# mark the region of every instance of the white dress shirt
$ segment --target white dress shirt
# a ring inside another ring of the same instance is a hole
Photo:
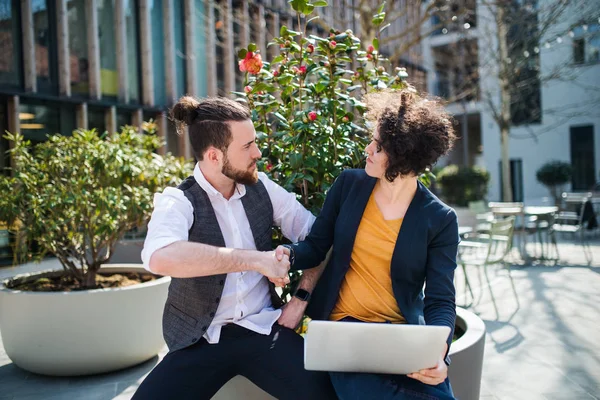
[[[271,302],[267,278],[255,271],[227,273],[221,300],[214,318],[204,336],[209,343],[218,343],[222,326],[228,323],[234,323],[261,334],[270,335],[272,326],[281,314],[281,310],[275,310]],[[187,241],[189,232],[194,220],[192,205],[180,189],[168,187],[160,194],[155,194],[154,207],[142,253],[143,266],[150,271],[149,264],[152,254],[157,250],[177,241]],[[246,193],[245,185],[237,184],[234,194],[228,201],[208,182],[196,163],[193,174],[196,181],[208,195],[224,239],[226,247],[231,248],[256,250],[252,232],[241,199]],[[273,207],[273,221],[276,226],[280,226],[284,235],[293,242],[303,240],[316,218],[296,200],[295,194],[289,192],[273,182],[263,173],[258,174],[268,193]]]

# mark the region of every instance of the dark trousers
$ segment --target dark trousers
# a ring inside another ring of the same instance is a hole
[[[390,400],[454,400],[448,378],[445,382],[435,386],[428,385],[404,375],[376,374],[372,373],[353,373],[331,372],[331,381],[340,400],[360,400],[367,399]]]
[[[162,399],[176,400],[183,399],[209,399],[228,381],[236,375],[244,376],[273,396],[279,399],[335,399],[336,397],[327,373],[323,372],[308,371],[304,370],[304,347],[303,338],[291,330],[275,324],[270,335],[262,335],[230,323],[222,328],[219,344],[210,344],[204,339],[189,347],[167,354],[142,383],[133,397],[133,400]]]

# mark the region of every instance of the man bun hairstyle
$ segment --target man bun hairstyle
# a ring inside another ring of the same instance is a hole
[[[419,175],[437,162],[440,157],[448,153],[456,139],[453,126],[452,119],[439,100],[426,98],[418,95],[413,89],[405,89],[399,92],[389,91],[374,92],[366,96],[368,110],[367,119],[374,120],[378,131],[378,143],[385,152],[388,158],[388,164],[386,168],[385,177],[390,182],[399,176]]]
[[[212,97],[201,99],[190,96],[182,96],[170,111],[171,119],[175,121],[179,134],[184,126],[188,128],[191,145],[197,160],[202,160],[204,152],[212,146],[225,152],[233,139],[229,122],[240,122],[252,119],[248,109],[240,103],[224,97]]]

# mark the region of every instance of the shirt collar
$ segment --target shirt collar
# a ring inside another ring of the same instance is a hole
[[[202,189],[210,196],[223,197],[221,193],[210,184],[202,172],[197,162],[194,168],[193,175],[195,179]],[[245,185],[236,183],[236,188],[233,195],[230,200],[239,198],[243,197],[246,193]]]

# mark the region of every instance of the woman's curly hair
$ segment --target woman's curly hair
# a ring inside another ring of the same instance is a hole
[[[388,158],[388,163],[384,177],[391,182],[398,176],[418,175],[436,163],[438,159],[450,150],[456,138],[451,118],[439,101],[425,99],[409,89],[397,92],[386,91],[370,93],[365,97],[368,109],[367,120],[376,121],[376,127],[379,137],[377,141],[379,146],[384,150]]]

